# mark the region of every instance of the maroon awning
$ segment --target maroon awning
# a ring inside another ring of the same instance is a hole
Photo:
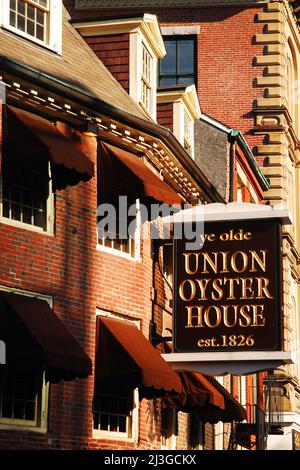
[[[3,292],[0,295],[0,339],[4,339],[7,349],[7,365],[12,367],[33,368],[45,366],[47,380],[55,383],[61,380],[72,380],[77,377],[84,378],[92,373],[92,365],[91,361],[79,344],[50,307],[47,302],[36,298]]]
[[[211,383],[213,387],[219,391],[223,396],[225,405],[224,409],[211,406],[202,409],[198,408],[197,412],[200,418],[204,421],[212,423],[217,423],[218,421],[227,422],[238,421],[242,421],[246,419],[246,410],[214,377],[209,376],[205,375],[206,379]]]
[[[94,174],[94,164],[87,156],[76,147],[74,143],[61,133],[50,121],[30,112],[19,109],[12,106],[6,106],[6,113],[5,150],[11,160],[15,161],[40,154],[44,151],[44,154],[48,155],[51,162],[56,165],[61,165],[69,170],[75,171],[85,181],[91,178]]]
[[[224,396],[208,381],[204,375],[198,372],[182,371],[178,373],[183,384],[184,391],[180,394],[167,394],[164,398],[164,406],[178,409],[181,411],[190,411],[196,407],[204,407],[210,405],[224,409],[225,407]]]
[[[246,419],[246,411],[238,401],[214,378],[197,372],[185,371],[180,371],[179,375],[183,384],[184,390],[181,394],[167,394],[164,398],[164,407],[175,408],[181,411],[186,412],[195,413],[203,422],[216,423],[220,421],[224,422],[239,421]]]
[[[100,194],[108,194],[112,193],[127,194],[133,193],[137,197],[142,194],[156,200],[170,205],[177,204],[182,204],[183,200],[172,188],[147,167],[142,158],[117,147],[102,142],[99,146],[99,168]]]
[[[177,373],[165,362],[161,356],[151,344],[136,327],[128,322],[110,318],[97,316],[97,325],[96,359],[95,368],[95,380],[102,383],[112,383],[116,381],[132,387],[140,387],[142,396],[154,396],[163,394],[168,391],[172,391],[180,393],[183,391],[183,386]]]

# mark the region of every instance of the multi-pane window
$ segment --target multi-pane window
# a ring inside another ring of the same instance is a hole
[[[165,46],[167,54],[165,56],[159,63],[159,86],[170,86],[180,84],[191,84],[196,83],[195,51],[195,42],[194,38],[188,37],[183,38],[174,38],[165,40]]]
[[[96,385],[94,397],[93,408],[94,429],[96,430],[109,432],[124,433],[128,437],[132,437],[132,425],[133,403],[133,390],[127,388],[122,389],[119,385],[108,387],[100,390]]]
[[[49,163],[46,158],[41,158],[24,165],[3,164],[2,177],[2,217],[33,226],[37,227],[45,231],[47,230],[47,217],[49,197],[50,192]]]
[[[153,59],[149,52],[144,44],[142,44],[142,63],[141,88],[142,86],[141,100],[143,104],[147,110],[151,111],[152,91],[153,93],[152,87]]]
[[[10,0],[9,7],[9,25],[43,42],[47,42],[49,17],[49,4],[50,0]]]
[[[127,212],[120,207],[120,205],[112,200],[110,202],[115,210],[115,216],[113,220],[108,221],[107,225],[103,226],[98,223],[98,244],[104,247],[113,249],[125,254],[133,258],[137,258],[139,255],[139,236],[140,220],[139,201],[137,200],[127,205]],[[135,207],[135,212],[132,216],[133,210]],[[99,223],[101,221],[100,217],[98,221]],[[99,201],[100,205],[103,201]]]
[[[30,374],[14,373],[13,376],[7,376],[5,375],[0,377],[0,422],[6,424],[12,424],[10,423],[32,426],[40,426],[41,406],[41,395],[43,383],[42,374]]]

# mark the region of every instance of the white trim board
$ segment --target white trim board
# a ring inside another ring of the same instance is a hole
[[[224,352],[176,353],[162,354],[163,359],[175,370],[196,371],[210,375],[225,375],[229,374],[238,375],[244,375],[256,373],[256,372],[276,369],[286,364],[291,364],[295,363],[294,353],[281,351],[245,351],[241,352]]]

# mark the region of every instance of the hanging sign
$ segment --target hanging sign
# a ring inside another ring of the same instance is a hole
[[[174,240],[174,352],[247,351],[272,351],[281,350],[282,266],[281,243],[281,223],[274,219],[260,219],[211,222],[205,222],[202,237],[203,245],[201,249],[186,249],[188,241],[184,238]]]

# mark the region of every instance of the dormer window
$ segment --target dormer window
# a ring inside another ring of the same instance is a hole
[[[86,41],[105,65],[129,94],[152,119],[156,120],[156,102],[157,74],[158,60],[162,59],[166,53],[165,47],[156,16],[149,14],[145,14],[141,17],[123,18],[118,18],[103,20],[80,21],[72,24],[79,31]]]
[[[62,23],[62,0],[2,0],[2,12],[0,8],[0,20],[1,26],[14,32],[30,40],[60,53],[61,49]]]
[[[160,87],[157,94],[158,112],[158,123],[172,130],[175,136],[184,148],[191,158],[194,158],[194,122],[200,118],[201,112],[196,90],[195,85],[174,85],[176,86]]]

